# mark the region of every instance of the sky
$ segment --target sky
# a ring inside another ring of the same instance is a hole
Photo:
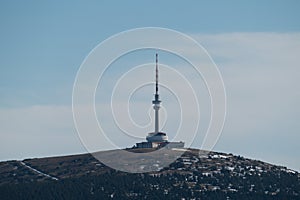
[[[226,90],[227,100],[227,116],[222,134],[213,150],[236,154],[288,167],[300,171],[299,149],[300,133],[300,108],[298,104],[300,100],[299,84],[300,72],[299,64],[300,40],[300,1],[233,1],[144,1],[28,1],[0,1],[0,8],[0,160],[23,159],[27,158],[80,153],[86,152],[74,125],[72,114],[72,91],[77,72],[86,57],[98,44],[114,34],[134,28],[151,27],[159,27],[173,29],[188,35],[193,38],[205,48],[220,70]],[[133,65],[152,62],[154,51],[130,53],[125,60],[118,60],[128,68],[117,68],[118,62],[114,63],[104,78],[107,88],[99,88],[97,107],[99,118],[105,125],[108,130],[114,130],[112,122],[106,122],[101,113],[105,115],[110,106],[103,100],[109,100],[115,80]],[[134,95],[135,100],[131,101],[132,117],[145,125],[151,112],[152,88],[148,85]],[[168,89],[162,89],[162,98],[169,100],[161,114],[169,119],[164,128],[166,132],[173,132],[176,113],[172,113],[178,106],[174,97]],[[160,61],[184,73],[195,87],[201,78],[192,79],[187,63],[165,52],[160,52]],[[204,99],[200,106],[203,118],[201,125],[206,123],[209,116],[208,102],[203,85],[196,86],[197,96]],[[205,125],[200,128],[199,135],[191,146],[199,149],[203,138],[201,131],[205,129]],[[119,141],[115,136],[115,142],[122,146],[131,146],[136,140],[131,139]],[[148,73],[141,71],[139,79],[149,78]],[[120,93],[118,101],[120,105],[126,101]],[[162,77],[167,77],[162,71]],[[179,81],[173,81],[175,85]]]

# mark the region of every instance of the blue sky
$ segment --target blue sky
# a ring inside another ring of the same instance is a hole
[[[297,122],[300,111],[297,105],[299,98],[299,85],[297,81],[300,77],[298,56],[300,48],[300,24],[299,1],[165,1],[128,1],[0,1],[0,118],[0,159],[3,160],[77,153],[85,151],[76,133],[70,108],[73,83],[78,69],[87,54],[99,43],[112,35],[132,28],[152,26],[175,29],[193,37],[206,48],[219,67],[226,86],[228,98],[228,116],[222,136],[214,150],[229,152],[263,160],[300,170],[300,162],[297,155],[300,128]]]
[[[132,3],[118,2],[104,2],[90,1],[86,3],[79,1],[56,1],[44,1],[8,2],[1,2],[0,24],[1,28],[1,85],[6,92],[11,93],[11,98],[1,98],[1,105],[10,106],[12,99],[18,99],[19,95],[23,96],[21,104],[41,103],[59,101],[56,103],[68,103],[69,98],[64,98],[57,94],[57,87],[70,87],[79,64],[93,47],[108,37],[121,31],[137,27],[152,26],[171,28],[188,34],[201,33],[246,32],[291,32],[299,30],[299,1],[250,1],[246,3],[238,1],[211,1],[207,2],[199,1],[192,1],[184,3],[177,3],[172,1],[160,2],[151,1],[144,3],[137,1]],[[49,88],[52,95],[48,96],[39,84]],[[23,97],[32,91],[38,92],[37,96]],[[14,89],[22,89],[22,95]],[[57,82],[56,86],[53,86],[53,82]]]

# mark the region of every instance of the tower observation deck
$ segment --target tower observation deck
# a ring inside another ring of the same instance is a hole
[[[136,143],[135,149],[136,148],[159,148],[163,147],[167,145],[167,147],[175,147],[180,148],[184,147],[184,142],[168,142],[168,137],[166,133],[162,132],[159,131],[159,112],[161,101],[159,97],[159,93],[158,88],[159,90],[158,77],[159,73],[158,72],[158,55],[156,52],[156,56],[155,75],[155,89],[154,100],[152,101],[153,107],[155,114],[155,123],[154,132],[148,133],[147,137],[146,138],[147,142]]]

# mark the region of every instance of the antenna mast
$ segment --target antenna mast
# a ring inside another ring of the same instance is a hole
[[[156,70],[155,83],[156,81],[155,86],[155,97],[153,101],[152,100],[154,111],[155,109],[155,129],[154,133],[158,133],[159,131],[159,113],[160,105],[161,101],[159,100],[158,85],[158,55],[156,52]]]
[[[158,55],[156,52],[156,91],[155,95],[158,95]]]

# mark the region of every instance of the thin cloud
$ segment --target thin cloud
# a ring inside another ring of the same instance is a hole
[[[300,93],[298,81],[300,77],[300,63],[299,59],[300,45],[300,33],[228,33],[224,34],[192,34],[194,38],[205,47],[218,66],[222,74],[227,92],[228,113],[224,130],[220,139],[214,150],[225,151],[261,159],[278,164],[286,165],[300,171],[300,164],[297,153],[297,143],[300,139],[299,133],[300,126],[297,120],[300,116],[300,108],[298,104],[300,100]],[[68,153],[84,151],[74,127],[71,106],[60,106],[56,105],[46,106],[42,105],[22,108],[0,108],[1,159],[22,158],[27,157]],[[193,85],[198,82],[200,77],[194,75],[192,70],[187,66],[182,68],[185,76]],[[140,99],[137,104],[137,108],[148,108],[146,104],[151,105],[151,93],[144,92],[150,97]],[[193,144],[194,147],[201,147],[203,136],[197,136]],[[195,89],[201,93],[196,96],[202,101],[208,95],[200,96],[205,87],[199,86]],[[136,81],[148,79],[148,72],[136,77]],[[127,105],[127,99],[120,94],[120,99],[119,106]],[[124,146],[130,146],[134,140],[128,139],[119,143]],[[110,106],[100,111],[104,115],[110,111]],[[280,152],[277,157],[274,148],[281,148]],[[108,129],[115,124],[106,121]],[[103,104],[98,108],[105,107],[106,101],[97,102]],[[145,112],[145,119],[149,119],[148,112]],[[175,81],[174,85],[180,87],[180,83]],[[179,120],[174,117],[170,117],[170,120]],[[185,50],[193,55],[191,49]],[[176,104],[172,104],[170,108],[178,106]],[[204,101],[203,108],[208,104]],[[208,123],[206,118],[202,123]],[[209,109],[204,114],[204,119]],[[137,118],[142,114],[136,114]],[[150,78],[152,82],[152,73]],[[202,130],[206,129],[205,125]],[[43,143],[46,138],[47,142]]]

